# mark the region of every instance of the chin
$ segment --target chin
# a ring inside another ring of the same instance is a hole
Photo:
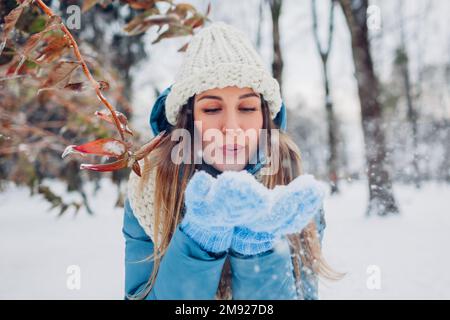
[[[244,169],[246,165],[247,164],[213,164],[213,167],[220,171],[224,172],[225,171],[240,171]]]

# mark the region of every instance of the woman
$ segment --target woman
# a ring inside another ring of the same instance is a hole
[[[310,196],[310,208],[315,205],[314,216],[300,227],[285,217],[301,217],[301,210],[283,210],[288,189],[298,191],[294,182],[302,180],[300,153],[294,142],[286,135],[286,110],[281,100],[279,85],[264,68],[263,62],[242,32],[224,23],[217,22],[203,29],[192,38],[176,81],[159,96],[152,109],[150,124],[154,134],[166,132],[157,148],[145,159],[141,179],[131,172],[125,206],[123,232],[126,241],[125,264],[125,288],[128,299],[317,299],[317,276],[335,277],[321,257],[321,243],[325,224],[320,196]],[[263,223],[262,213],[272,214],[278,210],[283,216],[272,223]],[[308,209],[304,200],[290,202]],[[278,201],[269,202],[276,189],[279,196]],[[197,134],[201,139],[200,146],[193,142]],[[188,135],[178,141],[180,132]],[[211,130],[216,138],[211,139]],[[272,229],[277,224],[278,232]],[[259,132],[252,135],[245,132]]]

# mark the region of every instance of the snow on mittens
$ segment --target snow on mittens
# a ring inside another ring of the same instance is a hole
[[[232,227],[249,221],[255,212],[267,212],[269,208],[266,198],[267,194],[267,189],[256,181],[252,175],[246,171],[238,172],[227,171],[215,178],[203,171],[197,171],[190,180],[185,191],[185,202],[187,210],[190,219],[201,225],[205,224],[212,226]]]
[[[276,237],[301,231],[321,209],[325,193],[325,187],[311,175],[299,175],[287,185],[280,185],[271,190],[267,188],[252,175],[243,169],[242,171],[225,171],[216,178],[203,171],[196,172],[188,183],[185,195],[187,209],[195,214],[190,218],[199,223],[214,226],[230,227],[239,226],[250,229],[256,232],[267,232]]]

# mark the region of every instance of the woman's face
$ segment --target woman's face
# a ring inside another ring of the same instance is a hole
[[[194,109],[194,119],[197,132],[201,133],[202,139],[203,159],[209,164],[221,171],[238,171],[243,169],[254,154],[257,149],[259,134],[263,124],[263,119],[260,96],[250,88],[239,88],[235,86],[231,86],[223,88],[207,90],[195,96]]]

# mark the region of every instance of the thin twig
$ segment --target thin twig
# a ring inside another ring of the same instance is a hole
[[[80,51],[76,41],[71,33],[61,20],[61,29],[69,39],[72,48],[75,55],[79,61],[82,67],[84,73],[88,79],[92,84],[97,95],[100,100],[110,111],[116,127],[120,134],[122,140],[124,140],[124,134],[119,121],[116,115],[114,107],[111,105],[103,95],[100,89],[99,83],[95,80],[88,68],[86,63]],[[56,16],[50,8],[41,0],[35,0],[36,4],[43,10],[45,14],[49,16],[50,18]]]

